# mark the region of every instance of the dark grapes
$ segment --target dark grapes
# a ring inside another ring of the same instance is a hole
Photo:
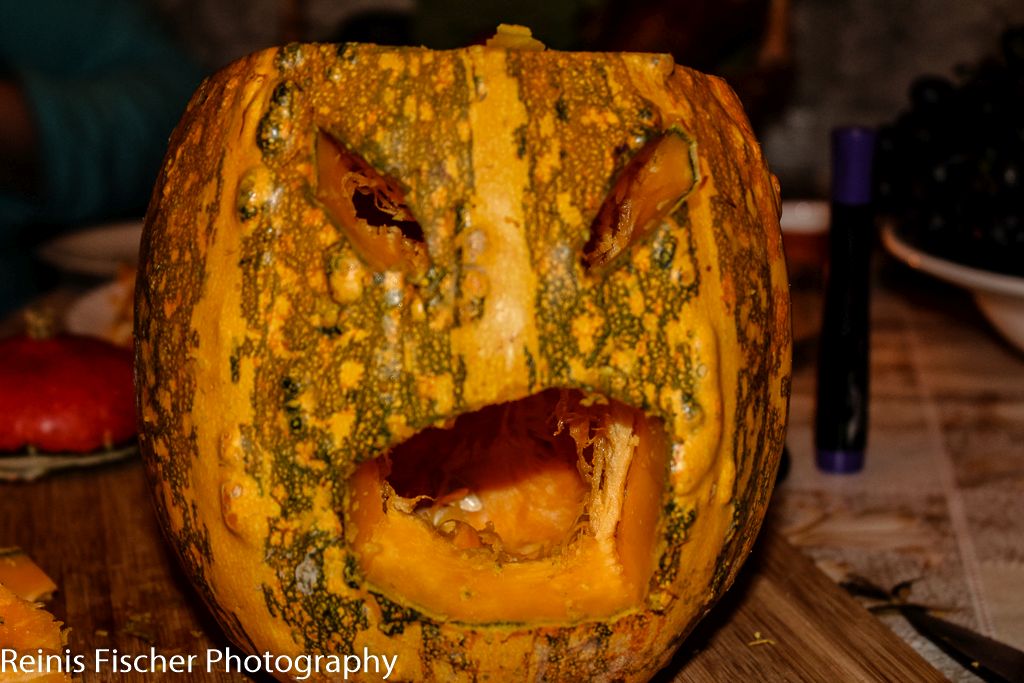
[[[958,67],[958,82],[937,75],[921,75],[908,87],[909,108],[890,124],[878,129],[875,181],[876,199],[881,211],[896,218],[902,235],[920,248],[941,257],[985,269],[1024,276],[1024,25],[1008,28],[1001,37],[1001,54],[969,67]]]
[[[1003,52],[1003,56],[1010,69],[1014,71],[1019,75],[1024,69],[1024,26],[1016,26],[1008,29],[1004,32],[1001,40]]]
[[[910,99],[914,108],[920,111],[948,106],[954,94],[954,85],[949,79],[939,76],[923,76],[916,79],[912,84],[910,90]]]

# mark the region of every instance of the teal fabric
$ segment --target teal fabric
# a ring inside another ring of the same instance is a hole
[[[0,204],[0,224],[10,225],[27,222],[70,223],[143,211],[171,131],[200,79],[199,71],[136,0],[0,0],[0,67],[22,84],[34,116],[41,146],[41,182],[39,198],[33,202],[7,195]]]
[[[76,226],[122,216],[142,216],[171,132],[202,75],[198,67],[184,54],[138,0],[0,0],[0,75],[19,81],[28,100],[38,132],[41,172],[37,196],[29,198],[0,193],[0,270],[9,275],[24,268],[9,259],[27,257],[16,246],[24,243],[39,226]],[[9,277],[0,276],[0,287],[10,286]]]

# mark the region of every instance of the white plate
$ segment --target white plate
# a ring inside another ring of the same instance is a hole
[[[130,307],[134,293],[132,281],[119,279],[97,287],[85,293],[71,304],[64,316],[64,326],[67,331],[76,334],[98,337],[122,346],[129,346],[132,338],[132,317],[121,312]]]
[[[830,219],[830,205],[827,200],[809,199],[783,200],[782,205],[782,212],[780,220],[780,226],[783,233],[792,234],[822,234],[828,231]]]
[[[994,327],[1009,341],[1024,352],[1024,278],[982,270],[953,262],[925,253],[901,240],[897,234],[893,225],[887,223],[882,230],[882,241],[888,251],[911,267],[971,291],[979,308]]]
[[[96,466],[125,459],[136,454],[138,444],[134,444],[114,450],[80,454],[33,454],[27,453],[8,455],[0,454],[0,481],[31,481],[56,470]]]
[[[142,231],[142,220],[93,227],[79,232],[58,237],[46,243],[39,248],[38,255],[44,261],[60,269],[70,272],[100,277],[111,277],[116,276],[120,267],[137,265],[139,247]]]

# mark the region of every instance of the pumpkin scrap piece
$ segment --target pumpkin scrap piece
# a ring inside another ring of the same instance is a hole
[[[0,583],[0,643],[4,648],[14,650],[16,662],[23,654],[38,659],[52,656],[54,661],[62,657],[66,636],[61,623],[37,604],[22,598]],[[37,683],[55,683],[71,681],[70,673],[61,671],[55,663],[53,666],[32,667],[43,670],[39,672],[6,671],[0,672],[0,683],[20,683],[26,681]]]
[[[58,588],[50,577],[22,550],[16,547],[0,548],[0,583],[7,587],[11,591],[23,599],[31,602],[40,601],[47,601]]]

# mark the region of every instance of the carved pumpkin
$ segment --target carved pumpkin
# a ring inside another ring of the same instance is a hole
[[[665,55],[546,52],[523,32],[507,29],[488,45],[449,51],[357,45],[292,45],[247,57],[203,83],[176,131],[148,213],[137,296],[136,335],[142,446],[163,525],[196,587],[235,643],[253,652],[398,654],[394,680],[639,680],[653,674],[731,582],[758,531],[784,439],[790,366],[789,310],[778,222],[778,193],[736,98],[723,82],[677,66]]]

